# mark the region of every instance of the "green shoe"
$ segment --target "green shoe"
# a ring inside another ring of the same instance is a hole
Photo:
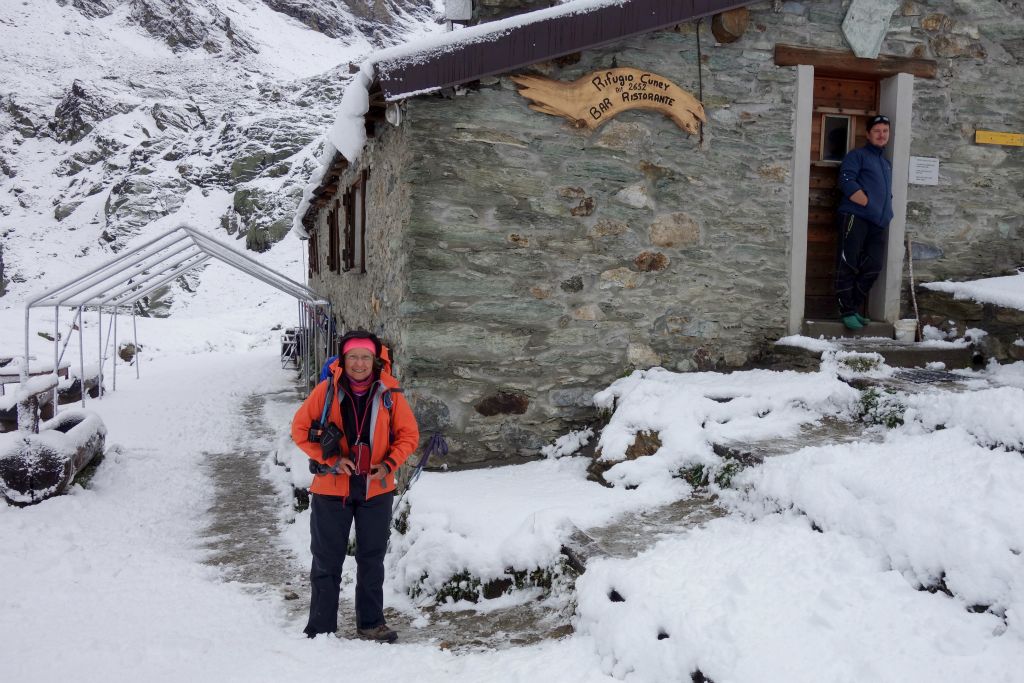
[[[865,317],[858,313],[854,313],[854,314],[863,327],[867,325],[871,322],[871,318]]]
[[[854,314],[850,314],[842,318],[842,322],[847,329],[854,330],[858,330],[863,329],[864,325],[860,321],[858,317]]]

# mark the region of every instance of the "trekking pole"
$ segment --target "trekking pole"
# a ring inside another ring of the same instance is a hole
[[[906,244],[910,290],[914,313],[916,321],[915,336],[915,341],[923,341],[922,327],[917,303],[915,281],[913,269],[913,246],[911,236],[906,236]]]
[[[440,458],[447,455],[448,451],[448,446],[443,436],[439,432],[435,432],[432,437],[419,461],[415,466],[408,482],[404,490],[397,500],[393,508],[393,515],[399,508],[401,503],[421,473],[428,462],[431,455],[436,452]]]
[[[449,450],[448,445],[443,435],[439,432],[434,432],[418,463],[414,466],[413,471],[402,493],[396,500],[393,506],[392,515],[392,520],[394,521],[396,513],[400,509],[405,497],[426,466],[432,454],[437,453],[438,457],[443,457],[447,455]],[[390,549],[390,537],[388,543],[388,549]]]

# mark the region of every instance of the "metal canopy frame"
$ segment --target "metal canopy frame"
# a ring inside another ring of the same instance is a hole
[[[53,307],[55,311],[54,334],[54,373],[58,370],[63,353],[60,348],[59,311],[61,306],[77,309],[73,323],[78,322],[83,406],[86,394],[81,319],[85,309],[96,309],[99,332],[99,393],[101,397],[106,346],[103,341],[103,309],[113,310],[113,317],[108,325],[107,344],[113,338],[113,387],[116,391],[117,315],[125,307],[131,307],[135,331],[135,304],[159,288],[215,258],[268,285],[295,298],[299,305],[300,328],[311,328],[300,351],[305,357],[304,368],[313,366],[320,339],[320,326],[313,323],[327,314],[327,320],[332,320],[330,303],[304,284],[295,281],[226,244],[186,224],[182,224],[126,252],[90,271],[40,294],[25,305],[25,359],[21,373],[23,384],[30,376],[30,317],[32,308]],[[56,413],[57,391],[55,387],[52,401]],[[136,359],[136,372],[138,377],[140,365]],[[70,339],[70,333],[64,343],[65,350]]]

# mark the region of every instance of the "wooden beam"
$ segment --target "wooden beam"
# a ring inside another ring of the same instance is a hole
[[[348,167],[348,161],[340,154],[336,154],[330,167],[328,173],[335,176],[340,176],[343,171]]]
[[[881,54],[877,59],[868,59],[858,58],[850,51],[775,44],[775,65],[780,66],[808,65],[815,67],[815,75],[862,76],[879,78],[892,76],[901,73],[907,73],[919,78],[935,79],[937,72],[937,61],[928,59],[908,58]]]

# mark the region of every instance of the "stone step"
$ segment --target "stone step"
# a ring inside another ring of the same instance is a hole
[[[867,353],[874,352],[883,356],[887,365],[891,367],[907,368],[924,367],[931,363],[943,363],[946,369],[972,368],[976,363],[975,352],[970,344],[957,345],[938,342],[907,342],[890,339],[841,339],[834,342],[844,350]],[[982,361],[978,357],[977,364]]]
[[[894,338],[894,326],[890,323],[873,321],[860,330],[850,330],[839,320],[823,319],[813,320],[809,319],[804,321],[802,329],[802,334],[809,337],[818,338],[823,336],[827,339],[839,338],[876,337],[881,337],[890,339]]]
[[[909,368],[924,367],[931,363],[942,362],[946,369],[970,368],[982,363],[983,359],[970,344],[958,344],[935,342],[907,342],[879,337],[848,338],[828,339],[828,343],[839,350],[863,353],[879,353],[890,367]],[[796,369],[813,369],[821,356],[823,350],[806,348],[798,343],[777,343],[774,348],[780,357],[788,357],[787,363]]]

